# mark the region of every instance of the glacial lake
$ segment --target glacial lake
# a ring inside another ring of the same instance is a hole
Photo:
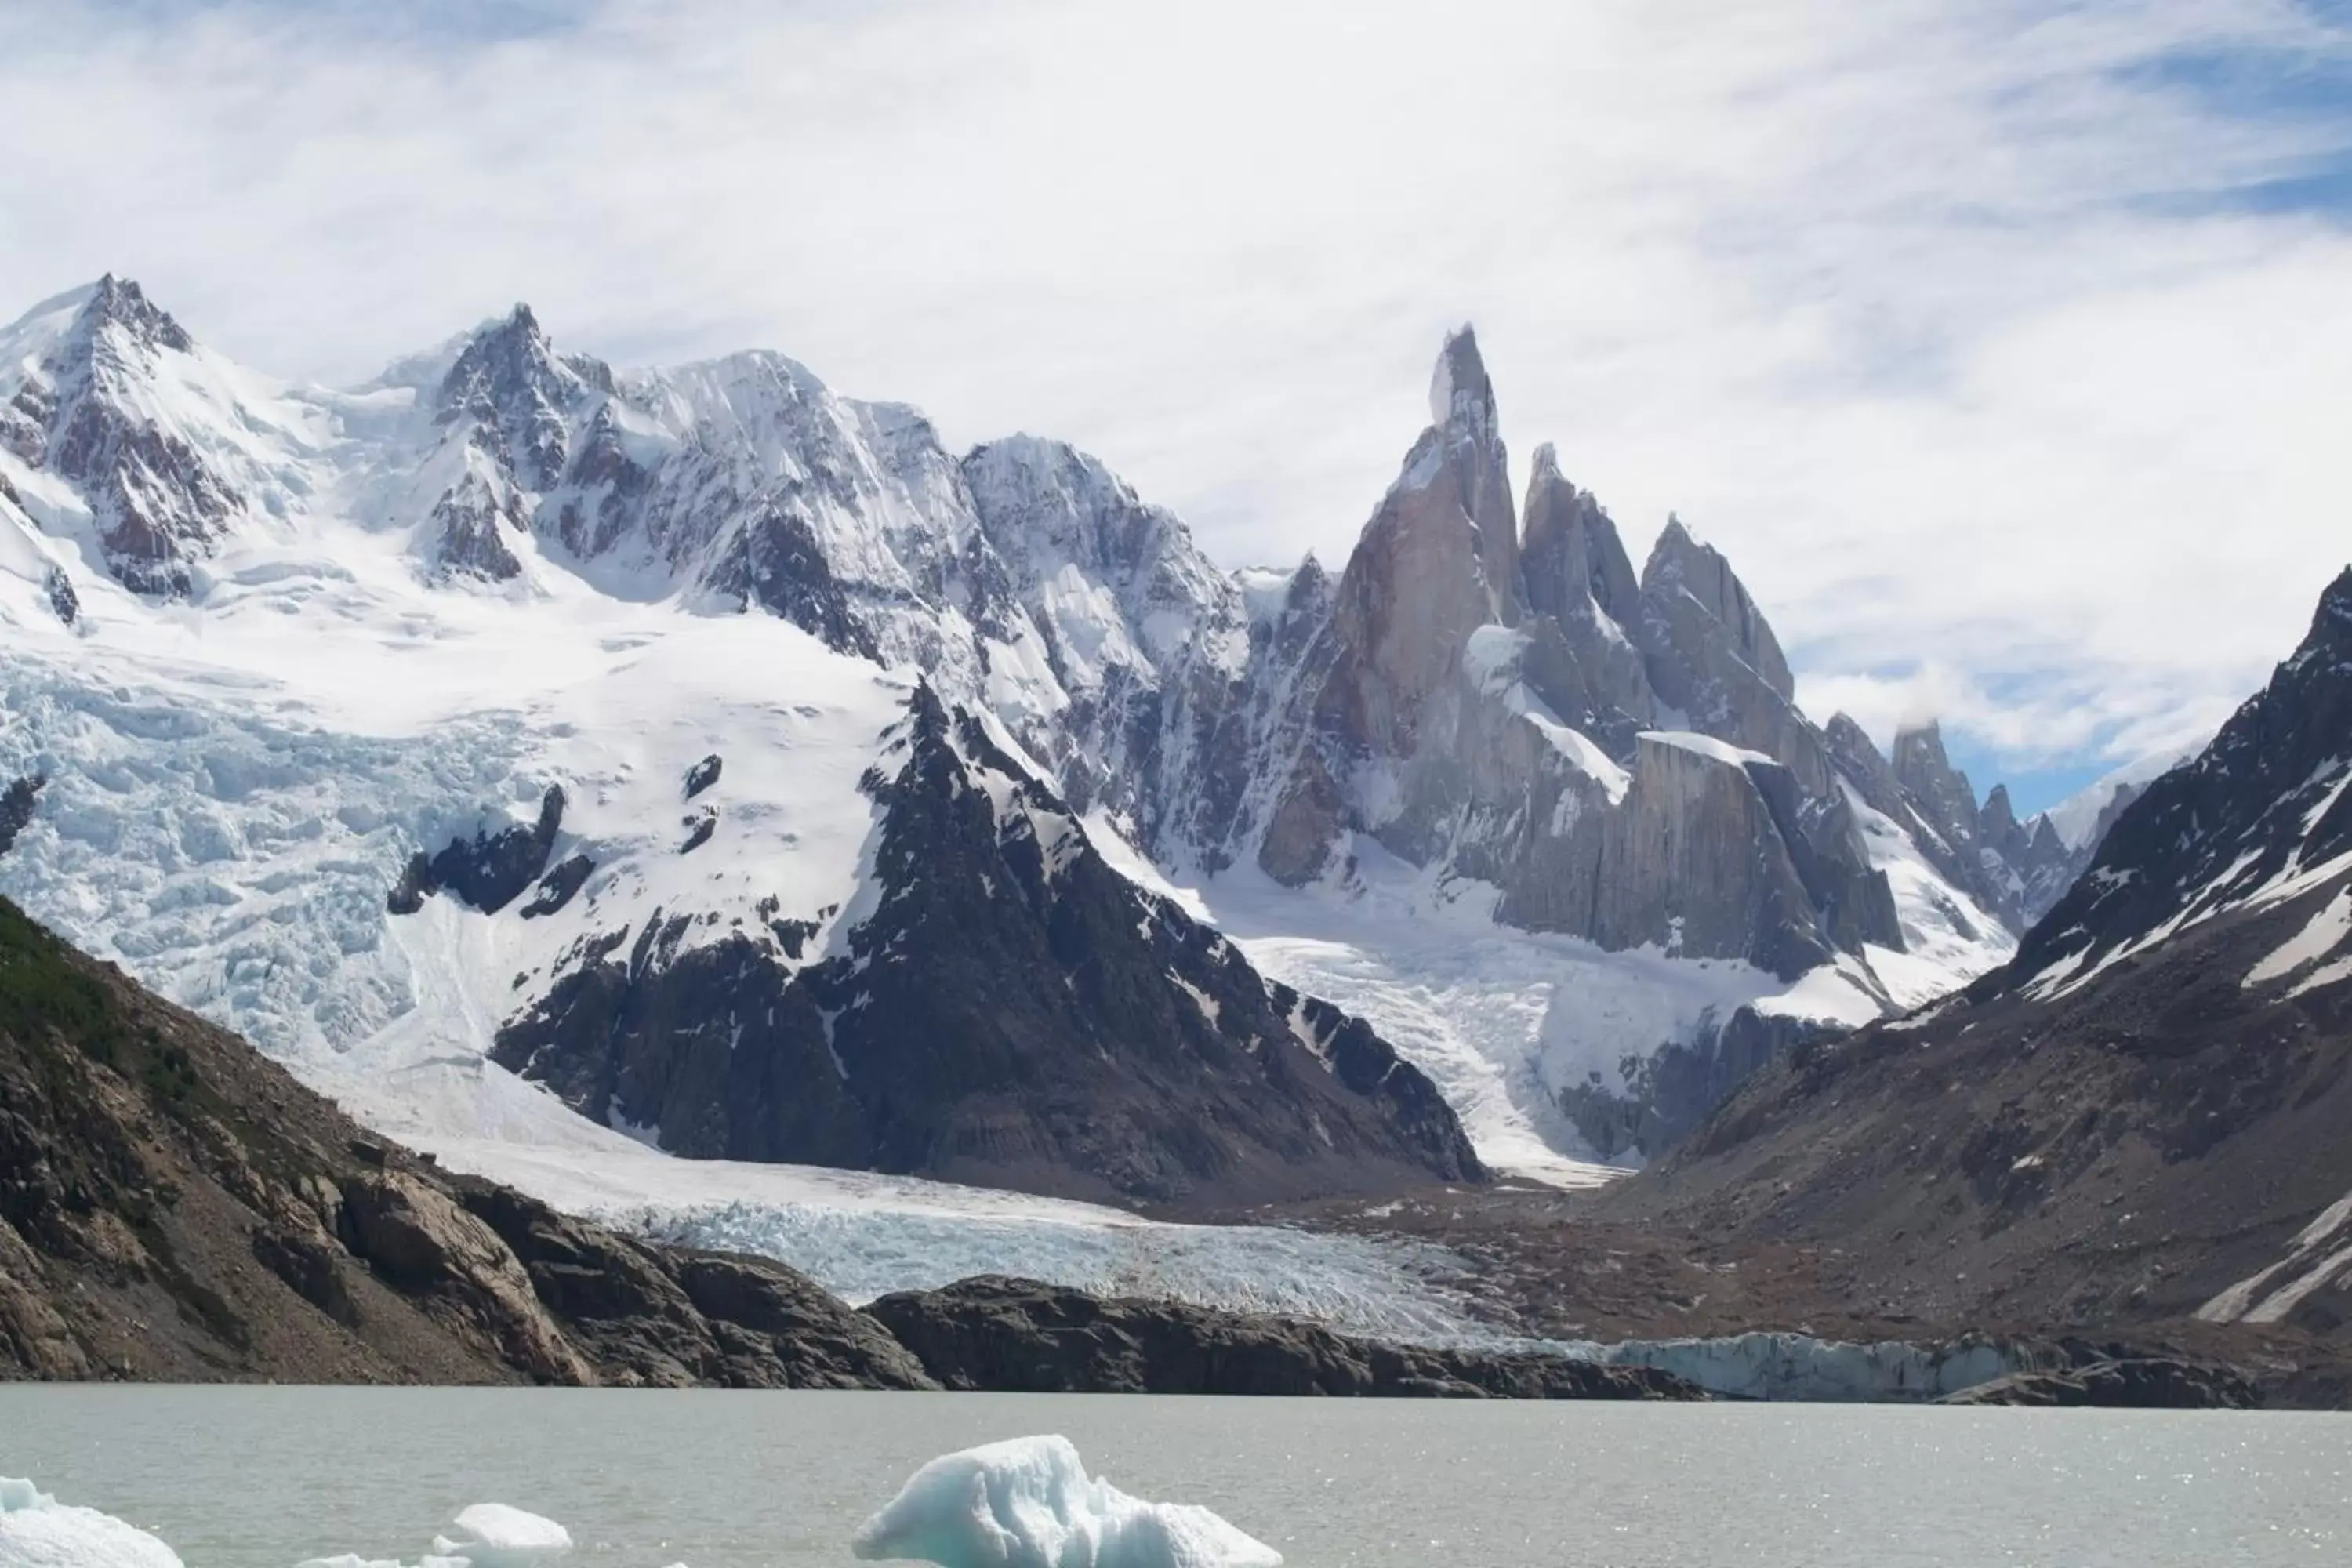
[[[790,1568],[847,1563],[850,1532],[925,1459],[981,1442],[1046,1431],[1068,1435],[1096,1473],[1139,1497],[1207,1505],[1283,1552],[1293,1568],[2104,1568],[2352,1563],[2352,1415],[1928,1409],[1893,1406],[1675,1405],[866,1394],[58,1386],[0,1385],[0,1475],[29,1475],[61,1501],[98,1507],[156,1532],[193,1568],[287,1568],[307,1557],[350,1552],[414,1563],[462,1506],[501,1500],[569,1526],[578,1568]]]

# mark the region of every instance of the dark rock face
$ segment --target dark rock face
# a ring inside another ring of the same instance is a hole
[[[549,869],[538,883],[531,899],[520,911],[521,918],[531,919],[556,913],[568,905],[593,871],[595,863],[585,854],[571,857]]]
[[[79,615],[79,598],[66,574],[57,567],[50,566],[45,575],[45,591],[52,609],[62,622],[68,626],[76,625]]]
[[[455,840],[432,858],[418,852],[386,900],[393,914],[416,913],[425,898],[446,889],[477,910],[489,914],[502,909],[545,875],[561,825],[566,797],[560,786],[549,786],[534,824],[517,824],[489,834],[477,833],[471,840]],[[560,868],[556,885],[573,874],[568,867]],[[586,870],[576,873],[584,882]],[[552,890],[542,888],[542,899]]]
[[[13,847],[17,837],[31,821],[37,804],[37,795],[47,781],[38,773],[13,779],[0,794],[0,855]]]
[[[563,1215],[517,1192],[482,1183],[465,1183],[457,1194],[466,1212],[489,1228],[521,1264],[534,1293],[606,1372],[619,1366],[641,1384],[920,1389],[934,1385],[915,1359],[889,1335],[793,1270],[767,1259],[712,1253],[657,1250]]]
[[[2263,689],[2241,707],[2198,758],[2154,781],[2121,812],[2083,878],[2025,939],[2004,984],[2019,984],[2065,963],[2080,971],[2167,924],[2227,907],[2299,867],[2317,868],[2352,849],[2352,790],[2344,787],[2352,735],[2352,568],[2327,587],[2305,638]]]
[[[2045,818],[2030,829],[2016,820],[2005,786],[1996,786],[1979,809],[1969,777],[1950,763],[1937,725],[1931,723],[1898,733],[1891,773],[1916,843],[1943,874],[2013,931],[2021,932],[2048,910],[2084,868],[2098,834],[2080,851],[2067,846]]]
[[[562,479],[569,457],[569,437],[564,413],[597,389],[611,391],[611,374],[594,361],[560,361],[529,306],[519,303],[505,320],[472,337],[452,364],[439,390],[438,420],[446,425],[465,417],[476,421],[476,440],[508,471],[535,491],[551,489]]]
[[[765,1260],[663,1251],[567,1216],[490,1183],[446,1176],[428,1163],[373,1139],[241,1041],[144,994],[115,971],[72,952],[0,900],[0,1377],[465,1383],[517,1381],[763,1387],[931,1387],[933,1380],[882,1331],[790,1269]]]
[[[542,997],[499,1031],[493,1059],[541,1082],[592,1119],[655,1130],[665,1150],[678,1155],[863,1167],[875,1163],[874,1137],[827,1041],[828,1022],[813,989],[751,939],[734,932],[709,945],[680,950],[691,920],[656,912],[633,942],[592,950]]]
[[[1492,1397],[1543,1399],[1696,1399],[1702,1395],[1683,1379],[1652,1370],[1603,1366],[1548,1354],[1449,1351],[1352,1339],[1315,1324],[1155,1300],[1093,1298],[1069,1289],[985,1276],[931,1291],[885,1296],[866,1309],[946,1388],[999,1392],[1087,1392],[1247,1395]]]
[[[772,510],[749,521],[706,578],[707,586],[749,608],[757,605],[811,633],[834,649],[879,660],[879,649],[853,608],[850,594],[835,574],[807,521],[796,513]]]
[[[1485,1178],[1473,1151],[1433,1084],[1360,1021],[1264,980],[1231,943],[1111,870],[1063,803],[990,740],[983,726],[920,689],[887,758],[865,783],[882,810],[875,843],[873,912],[821,961],[798,967],[773,942],[739,931],[697,945],[690,916],[649,920],[623,955],[618,937],[586,953],[499,1035],[495,1059],[551,1087],[591,1118],[656,1130],[664,1147],[683,1154],[849,1165],[1099,1197],[1238,1199]]]
[[[518,494],[509,487],[478,475],[469,475],[437,500],[428,521],[436,541],[428,555],[432,572],[438,577],[467,576],[488,582],[504,582],[520,576],[523,568],[506,535],[524,533],[528,526]]]
[[[1754,1074],[1785,1051],[1821,1047],[1844,1032],[1841,1026],[1801,1018],[1763,1015],[1743,1005],[1724,1020],[1709,1019],[1692,1042],[1670,1044],[1649,1058],[1622,1064],[1629,1093],[1604,1092],[1591,1087],[1572,1086],[1561,1095],[1561,1103],[1588,1143],[1602,1161],[1656,1157],[1675,1146]]]
[[[2021,1373],[1993,1380],[1944,1398],[1939,1404],[1982,1406],[2095,1407],[2156,1409],[2252,1409],[2263,1404],[2255,1383],[2237,1368],[2171,1357],[2152,1356],[2097,1360],[2073,1370]]]
[[[690,801],[717,783],[721,775],[723,762],[719,755],[713,753],[703,758],[688,771],[683,783],[684,797]]]

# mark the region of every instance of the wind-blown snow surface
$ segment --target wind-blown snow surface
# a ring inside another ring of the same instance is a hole
[[[1087,1473],[1075,1447],[1062,1436],[1015,1438],[946,1455],[926,1464],[855,1534],[852,1552],[860,1560],[920,1561],[952,1568],[1280,1568],[1283,1556],[1203,1507],[1139,1500]]]

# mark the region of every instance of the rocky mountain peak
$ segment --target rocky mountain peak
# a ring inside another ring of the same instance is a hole
[[[1932,719],[1898,727],[1894,742],[1892,763],[1899,783],[1917,795],[1938,803],[1948,815],[1973,825],[1979,812],[1974,793],[1965,775],[1952,765],[1941,737],[1939,720]]]
[[[1880,769],[1885,767],[1885,759],[1861,724],[1843,710],[1832,713],[1824,727],[1824,735],[1843,765],[1849,758],[1867,758]]]
[[[444,378],[438,395],[439,419],[444,425],[471,417],[490,451],[526,487],[545,491],[561,481],[569,458],[570,437],[564,414],[593,390],[611,390],[611,372],[598,361],[560,357],[528,304],[518,303],[506,317],[485,325],[467,342]]]
[[[47,469],[79,489],[92,510],[108,567],[132,592],[163,596],[184,595],[192,588],[191,561],[206,553],[247,503],[237,480],[222,463],[218,432],[202,429],[213,417],[245,427],[246,410],[208,407],[205,395],[159,397],[145,395],[173,376],[166,358],[197,353],[194,340],[134,282],[108,275],[89,288],[52,300],[11,331],[26,361],[0,411],[0,444],[33,468]]]
[[[78,324],[93,342],[108,325],[120,328],[131,342],[149,349],[163,349],[183,353],[194,352],[194,341],[170,314],[152,303],[136,281],[119,278],[109,272],[92,287]]]
[[[2337,882],[2352,849],[2352,568],[2325,589],[2305,639],[2260,691],[2240,708],[2199,757],[2155,779],[2119,812],[2080,879],[2027,935],[2008,974],[2013,984],[2039,981],[2042,990],[2070,985],[2097,972],[2105,961],[2235,910],[2269,904]]]
[[[1446,493],[1476,531],[1475,554],[1485,579],[1489,619],[1509,626],[1519,618],[1517,522],[1508,486],[1507,463],[1494,393],[1472,328],[1466,324],[1446,336],[1429,384],[1432,424],[1410,457],[1400,489],[1433,488]]]
[[[2346,568],[2323,593],[2311,626],[2295,657],[2298,661],[2315,658],[2327,658],[2340,664],[2352,657],[2352,567]]]
[[[1477,345],[1474,328],[1466,323],[1447,334],[1433,372],[1430,386],[1431,425],[1461,438],[1498,441],[1499,422],[1493,388]]]
[[[1717,550],[1696,540],[1678,517],[1671,514],[1643,571],[1640,584],[1643,596],[1654,602],[1685,595],[1726,631],[1732,649],[1784,702],[1793,700],[1794,680],[1783,653],[1768,622],[1727,560]]]
[[[1979,822],[1986,835],[1998,842],[2005,842],[2020,829],[2006,784],[1996,784],[1986,798],[1979,813]]]
[[[1979,810],[1971,784],[1950,762],[1941,738],[1939,722],[1932,719],[1897,731],[1893,748],[1893,770],[1897,783],[1922,819],[1964,863],[1981,837]]]
[[[1591,493],[1579,489],[1560,473],[1554,447],[1547,442],[1534,451],[1525,509],[1520,566],[1522,588],[1530,611],[1563,619],[1596,609],[1621,626],[1631,626],[1638,615],[1638,584],[1614,523]]]

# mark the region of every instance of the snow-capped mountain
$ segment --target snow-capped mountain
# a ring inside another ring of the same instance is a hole
[[[2306,988],[2352,975],[2352,960],[2329,960],[2352,927],[2343,921],[2344,900],[2319,899],[2352,872],[2352,568],[2326,589],[2303,644],[2196,757],[2153,780],[2118,813],[2082,877],[2027,938],[2007,974],[2035,995],[2063,994],[2189,929],[2228,915],[2321,900],[2303,936],[2246,978],[2248,986],[2294,980]]]
[[[47,303],[0,334],[0,773],[47,780],[0,882],[37,915],[325,1081],[404,1082],[455,1117],[493,1118],[516,1068],[597,1121],[682,1152],[851,1163],[1107,1193],[1278,1192],[1477,1169],[1454,1116],[1489,1158],[1519,1170],[1654,1152],[1786,1041],[1925,998],[1998,962],[2050,881],[2050,826],[1975,801],[1929,736],[1886,761],[1851,722],[1808,721],[1773,632],[1727,561],[1672,522],[1637,578],[1609,515],[1539,448],[1523,509],[1510,497],[1497,401],[1466,329],[1441,353],[1431,417],[1343,571],[1226,572],[1099,462],[1060,443],[1018,436],[954,457],[913,409],[839,397],[802,365],[768,353],[637,373],[560,351],[526,308],[345,392],[281,384],[214,355],[130,283],[111,279]]]

